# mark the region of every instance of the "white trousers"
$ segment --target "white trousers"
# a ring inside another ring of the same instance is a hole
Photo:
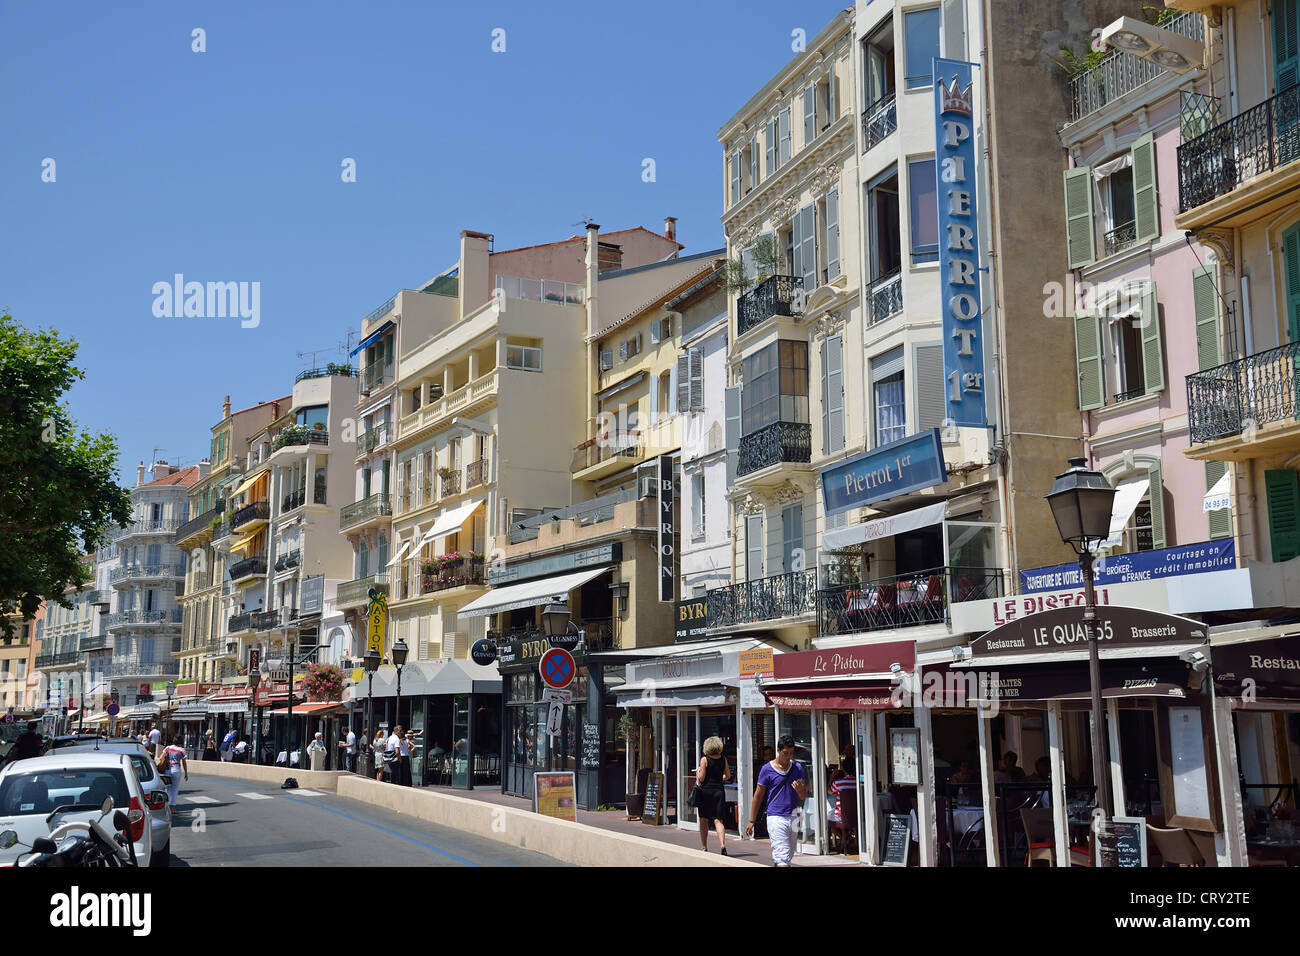
[[[773,863],[777,866],[787,866],[791,863],[796,835],[794,815],[785,816],[767,815],[766,820],[767,828],[770,840]]]

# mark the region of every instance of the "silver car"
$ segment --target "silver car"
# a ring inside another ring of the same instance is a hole
[[[153,867],[164,867],[170,864],[170,838],[172,826],[172,814],[166,789],[168,781],[166,775],[159,774],[151,755],[138,740],[130,738],[79,743],[60,748],[58,753],[117,753],[127,755],[145,796],[145,802],[150,814],[153,852],[149,865]]]

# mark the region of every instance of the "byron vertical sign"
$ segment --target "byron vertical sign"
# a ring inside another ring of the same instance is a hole
[[[658,505],[658,520],[657,547],[660,602],[672,602],[676,601],[676,570],[673,465],[672,455],[663,455],[658,458],[658,469],[656,481],[656,497]]]
[[[942,300],[942,322],[946,418],[955,425],[987,426],[984,380],[977,195],[972,72],[973,63],[937,58],[932,62],[935,80],[936,190]]]

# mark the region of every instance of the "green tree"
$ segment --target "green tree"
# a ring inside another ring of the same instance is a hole
[[[59,399],[84,373],[74,365],[78,344],[51,331],[30,332],[17,324],[8,314],[0,314],[0,616],[0,632],[6,641],[12,639],[15,629],[9,615],[17,613],[30,620],[44,598],[69,607],[63,591],[86,584],[89,574],[82,556],[104,543],[111,528],[125,524],[131,517],[130,493],[115,482],[119,451],[114,437],[108,434],[94,435],[78,429],[66,404]]]
[[[757,238],[752,246],[748,247],[756,270],[756,275],[749,275],[741,258],[734,258],[726,261],[723,267],[722,285],[725,292],[744,292],[749,290],[756,280],[760,280],[775,274],[780,260],[779,250],[772,235],[764,234]]]

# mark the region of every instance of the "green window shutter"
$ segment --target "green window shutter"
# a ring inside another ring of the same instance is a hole
[[[1065,215],[1068,267],[1072,269],[1088,265],[1094,260],[1093,217],[1091,167],[1075,167],[1064,172]]]
[[[1155,159],[1153,133],[1147,133],[1138,139],[1131,148],[1132,159],[1136,239],[1140,242],[1156,238],[1160,235],[1159,209],[1157,200]]]
[[[1274,46],[1275,95],[1296,84],[1300,76],[1300,2],[1296,0],[1274,0],[1270,3]]]
[[[1222,364],[1220,346],[1218,297],[1215,270],[1213,266],[1194,268],[1192,280],[1198,361],[1198,367],[1202,370]]]
[[[1227,538],[1232,536],[1233,530],[1231,509],[1221,509],[1208,512],[1209,530],[1209,539]],[[1219,461],[1209,461],[1205,463],[1207,493],[1220,480],[1227,471],[1227,463]]]
[[[1300,555],[1300,486],[1295,472],[1283,469],[1265,471],[1265,482],[1273,562],[1283,562]]]
[[[1141,332],[1144,385],[1147,394],[1163,390],[1165,384],[1158,303],[1154,284],[1148,284],[1142,296],[1141,305]]]
[[[1294,342],[1300,341],[1300,226],[1295,226],[1283,235],[1283,258],[1286,285],[1287,315],[1290,340]]]
[[[1152,528],[1153,549],[1164,549],[1167,545],[1164,517],[1164,497],[1161,465],[1157,463],[1148,466],[1149,487],[1148,491]]]
[[[1075,315],[1075,327],[1076,355],[1079,406],[1081,410],[1096,409],[1104,404],[1102,357],[1099,320],[1096,313],[1084,311]]]

